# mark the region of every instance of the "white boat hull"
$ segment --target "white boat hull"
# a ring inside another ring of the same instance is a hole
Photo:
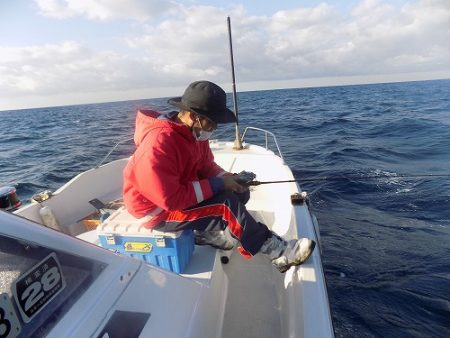
[[[320,252],[317,248],[306,263],[281,274],[263,257],[258,255],[248,261],[234,251],[228,264],[222,264],[220,260],[222,253],[208,247],[197,247],[186,271],[181,276],[108,251],[49,229],[14,220],[8,215],[7,222],[18,223],[1,230],[3,235],[33,240],[39,244],[57,250],[64,250],[107,263],[108,267],[50,332],[48,337],[96,337],[101,331],[116,310],[141,312],[151,314],[139,337],[334,337]],[[94,198],[107,202],[121,197],[122,171],[128,159],[123,159],[84,172],[56,191],[50,199],[39,204],[31,204],[20,209],[15,213],[41,224],[40,209],[45,205],[52,210],[62,232],[95,243],[97,239],[95,232],[87,232],[81,220],[95,210],[88,202]],[[317,226],[307,204],[291,205],[291,195],[302,192],[296,183],[262,185],[251,189],[251,198],[247,205],[248,210],[259,221],[263,222],[286,239],[304,237],[319,241]],[[292,172],[282,159],[270,151],[258,146],[248,146],[243,150],[237,151],[232,149],[233,143],[212,142],[211,146],[217,163],[230,172],[251,171],[256,173],[258,181],[293,180]]]

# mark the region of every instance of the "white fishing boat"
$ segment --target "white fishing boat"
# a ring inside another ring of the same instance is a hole
[[[205,246],[197,246],[183,273],[179,274],[100,247],[98,232],[92,229],[93,215],[99,216],[98,210],[88,201],[98,200],[110,207],[109,213],[119,213],[122,194],[122,172],[128,160],[124,158],[91,169],[78,175],[52,194],[38,202],[28,204],[12,214],[1,211],[0,248],[1,281],[0,286],[0,333],[5,337],[168,337],[333,337],[333,330],[320,252],[317,248],[307,262],[282,274],[263,256],[257,255],[251,259],[245,259],[234,249],[231,254]],[[311,212],[305,196],[296,182],[279,184],[270,184],[251,187],[251,199],[246,206],[253,216],[286,239],[308,237],[320,243],[318,224]],[[276,154],[263,146],[246,144],[244,139],[242,150],[234,150],[232,142],[211,141],[211,146],[217,163],[230,172],[253,171],[259,181],[293,180],[293,175],[280,153]],[[266,140],[272,133],[256,128],[250,128],[252,132],[263,132]]]

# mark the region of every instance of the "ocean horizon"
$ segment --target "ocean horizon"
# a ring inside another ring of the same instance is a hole
[[[333,84],[321,85],[307,86],[309,85],[301,86],[289,86],[281,88],[272,88],[245,90],[238,90],[237,94],[256,92],[287,90],[309,89],[316,88],[330,88],[339,87],[360,86],[381,85],[385,85],[403,83],[425,82],[434,81],[443,81],[450,80],[450,78],[435,78],[437,79],[415,80],[382,81],[378,82],[365,82],[342,84]],[[108,101],[96,101],[75,103],[51,105],[45,105],[12,109],[0,109],[0,113],[5,112],[19,111],[33,109],[58,108],[73,106],[86,105],[110,103],[122,103],[138,101],[142,101],[163,99],[167,99],[173,96],[153,96],[155,97],[139,98],[133,98]],[[228,97],[232,95],[232,92],[227,92]],[[228,83],[228,87],[232,86]],[[181,96],[182,92],[178,95]]]

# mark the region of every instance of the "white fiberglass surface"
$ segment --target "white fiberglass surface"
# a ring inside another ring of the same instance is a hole
[[[286,316],[282,305],[283,283],[284,275],[280,274],[264,256],[256,254],[252,259],[244,259],[238,252],[234,252],[228,264],[224,266],[224,270],[229,280],[229,290],[226,307],[222,337],[283,337],[282,318]],[[249,188],[251,192],[251,198],[247,204],[247,208],[253,217],[281,235],[286,235],[293,226],[291,218],[292,210],[289,196],[294,192],[291,184],[285,184],[271,185],[267,184]],[[226,170],[234,173],[238,173],[243,170],[255,172],[257,181],[271,181],[292,179],[292,175],[288,167],[283,164],[282,160],[271,152],[259,147],[250,148],[243,151],[236,151],[219,145],[214,153],[216,161]]]
[[[8,312],[8,323],[16,323],[11,328],[22,336],[39,337],[47,335],[52,329],[70,309],[84,294],[87,289],[95,282],[107,265],[106,263],[90,258],[79,255],[79,251],[70,252],[70,246],[55,248],[54,244],[63,238],[56,232],[42,227],[36,224],[30,223],[19,217],[4,213],[0,213],[2,228],[0,235],[0,293],[3,297],[0,312],[5,313],[5,307],[10,304]],[[68,241],[75,241],[71,237]]]
[[[222,338],[243,337],[282,337],[282,327],[281,319],[283,310],[280,303],[280,287],[282,287],[282,275],[272,267],[271,263],[261,255],[257,255],[251,259],[246,259],[242,257],[236,252],[234,252],[228,264],[224,266],[224,270],[228,277],[229,281],[229,289],[226,307]]]
[[[238,173],[243,170],[248,171],[253,171],[256,175],[256,180],[261,182],[287,180],[292,180],[293,176],[288,166],[285,165],[281,159],[272,152],[257,146],[252,146],[247,149],[236,151],[219,143],[216,150],[213,148],[216,162],[226,170],[234,173]],[[280,235],[288,234],[293,229],[290,229],[292,207],[291,206],[290,195],[297,192],[297,187],[295,183],[281,183],[277,184],[264,184],[250,188],[251,194],[251,198],[247,204],[247,209],[251,211],[263,211],[261,217],[265,218],[263,222]]]

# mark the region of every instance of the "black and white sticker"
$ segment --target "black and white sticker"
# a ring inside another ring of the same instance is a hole
[[[0,338],[14,338],[18,336],[21,330],[21,326],[18,318],[16,314],[12,303],[10,297],[7,293],[3,293],[5,294],[0,294]]]
[[[55,253],[49,255],[16,280],[13,286],[13,294],[21,315],[24,322],[30,322],[33,317],[37,314],[65,288],[66,284],[62,272],[60,264]]]

